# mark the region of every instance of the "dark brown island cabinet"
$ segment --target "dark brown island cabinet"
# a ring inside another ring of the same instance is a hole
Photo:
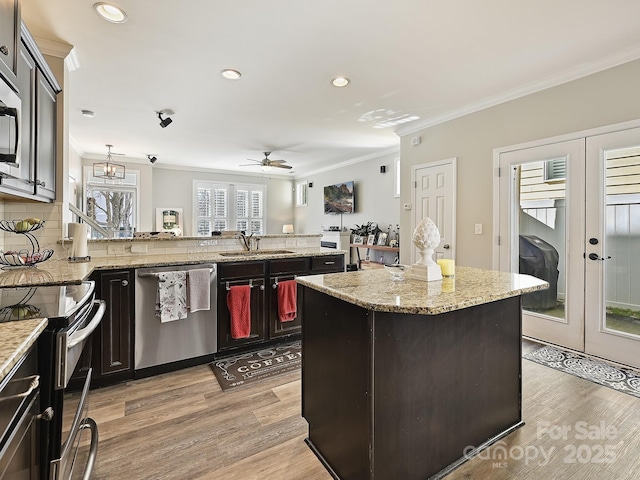
[[[278,315],[278,300],[277,289],[280,282],[311,274],[334,272],[343,272],[345,268],[344,254],[307,257],[294,257],[255,261],[244,261],[218,264],[218,308],[217,312],[218,330],[218,348],[220,356],[248,349],[253,349],[260,345],[278,342],[287,338],[300,335],[303,321],[303,317],[300,307],[296,319],[289,322],[280,322]],[[238,285],[249,285],[251,289],[251,332],[248,338],[234,339],[231,334],[231,320],[227,302],[227,295],[231,287]],[[302,303],[301,293],[298,291],[298,305]]]
[[[427,282],[408,279],[403,282],[391,282],[389,273],[381,269],[301,278],[303,326],[302,413],[309,426],[307,443],[334,477],[343,480],[412,480],[442,477],[466,460],[466,455],[483,448],[522,425],[521,394],[521,293],[545,288],[545,282],[530,277],[458,267],[455,279]]]

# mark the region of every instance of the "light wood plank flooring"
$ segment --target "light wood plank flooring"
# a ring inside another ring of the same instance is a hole
[[[90,397],[90,413],[99,425],[100,443],[94,479],[262,480],[331,480],[330,476],[303,441],[307,432],[306,422],[300,416],[300,372],[294,372],[240,389],[222,392],[208,366],[199,366],[172,373],[93,391]],[[526,425],[448,475],[446,480],[467,479],[564,479],[636,479],[640,470],[640,399],[528,361],[523,359],[523,414]],[[581,439],[586,428],[594,439]],[[534,348],[525,342],[523,350]],[[600,431],[603,425],[609,432]]]

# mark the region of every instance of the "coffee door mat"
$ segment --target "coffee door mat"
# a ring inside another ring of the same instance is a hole
[[[614,366],[605,362],[586,357],[575,353],[561,350],[548,346],[544,346],[523,356],[526,359],[596,383],[640,398],[640,372]]]
[[[289,344],[274,346],[269,348],[243,354],[214,361],[210,365],[221,388],[225,390],[292,371],[300,368],[302,355],[301,340]]]

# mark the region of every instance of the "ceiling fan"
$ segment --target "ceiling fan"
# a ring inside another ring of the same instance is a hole
[[[284,165],[286,162],[286,160],[273,160],[268,158],[271,152],[263,152],[265,158],[261,160],[248,159],[249,161],[256,162],[251,164],[242,164],[239,166],[250,166],[259,165],[263,171],[269,171],[272,167],[277,168],[291,169],[293,167],[288,165]]]

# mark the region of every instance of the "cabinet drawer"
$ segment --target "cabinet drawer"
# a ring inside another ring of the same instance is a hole
[[[286,274],[293,274],[306,273],[309,269],[309,257],[304,257],[302,258],[296,258],[276,259],[270,261],[270,272],[271,276]]]
[[[265,261],[249,261],[247,262],[223,263],[218,264],[218,276],[219,280],[224,280],[236,278],[250,278],[263,277],[265,273]]]
[[[324,256],[312,257],[311,262],[311,273],[332,272],[340,272],[344,271],[344,255],[330,255],[328,256]]]

